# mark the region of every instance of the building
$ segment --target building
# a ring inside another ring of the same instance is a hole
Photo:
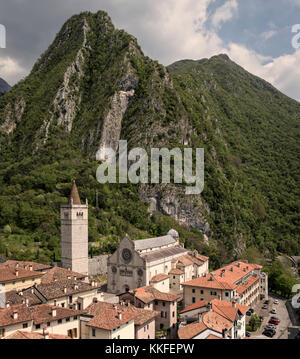
[[[185,260],[185,263],[189,262],[188,270],[183,269],[184,277],[190,279],[208,271],[208,258],[199,256],[197,252],[192,252],[184,248],[179,242],[179,236],[177,232],[172,229],[165,236],[140,240],[132,240],[127,236],[120,242],[116,251],[109,257],[107,263],[108,287],[108,292],[119,294],[140,287],[147,286],[155,281],[158,275],[169,276],[169,288],[179,287],[173,284],[172,277],[169,273],[175,268],[183,266],[181,261]],[[165,278],[164,286],[167,281]]]
[[[157,332],[161,331],[163,329],[167,329],[169,337],[173,338],[176,336],[177,326],[177,302],[180,298],[179,296],[174,294],[161,292],[151,286],[147,286],[145,287],[141,287],[136,289],[120,295],[120,301],[124,301],[125,303],[129,303],[135,307],[150,310],[158,311],[160,314],[155,321],[155,328]]]
[[[39,284],[43,275],[43,272],[38,272],[33,270],[32,265],[27,269],[21,268],[17,262],[15,265],[5,265],[5,263],[0,266],[0,294],[8,291],[15,290],[21,290],[30,287],[35,284]]]
[[[182,320],[178,333],[179,339],[212,339],[211,336],[219,338],[240,339],[245,337],[246,313],[249,308],[248,306],[240,305],[236,304],[234,300],[232,303],[215,299],[210,302],[206,301],[198,302],[184,309],[180,314]]]
[[[232,339],[243,338],[245,337],[246,329],[246,312],[251,308],[247,306],[235,303],[235,300],[232,303],[216,299],[209,302],[204,300],[200,302],[195,303],[187,307],[180,312],[180,319],[185,323],[192,323],[196,321],[199,322],[199,315],[211,310],[227,320],[233,323],[232,332],[229,334]],[[221,337],[223,328],[221,328],[222,330],[214,334]],[[207,321],[206,327],[210,327],[211,330],[212,328]]]
[[[217,299],[231,302],[235,299],[238,303],[251,306],[259,300],[267,297],[268,290],[267,281],[267,275],[261,272],[262,267],[258,265],[238,261],[203,276],[181,284],[184,288],[184,305],[188,306],[199,301]]]
[[[134,319],[137,315],[136,313],[112,308],[108,308],[100,305],[97,309],[97,313],[94,317],[92,308],[89,312],[92,314],[81,315],[80,324],[81,322],[81,335],[82,339],[135,339],[135,332]]]
[[[88,275],[88,205],[87,200],[83,206],[81,203],[77,188],[74,181],[71,191],[68,204],[62,205],[60,213],[61,217],[61,263],[63,268],[71,269],[71,270]]]
[[[14,333],[19,330],[29,332],[37,332],[42,333],[45,328],[51,334],[65,335],[74,338],[78,338],[79,320],[79,316],[80,312],[66,308],[52,306],[45,304],[29,307],[24,304],[19,305],[9,306],[5,308],[0,309],[0,338],[6,337]]]
[[[11,260],[9,259],[5,261],[4,265],[7,266],[15,267],[17,266],[20,268],[27,270],[32,270],[38,272],[43,272],[43,273],[51,269],[52,267],[51,265],[38,263],[37,262],[27,261],[23,261]]]
[[[156,311],[141,309],[143,308],[137,308],[129,303],[114,304],[103,302],[96,301],[88,307],[80,317],[81,323],[81,327],[82,339],[90,339],[96,336],[96,331],[91,330],[91,327],[87,325],[92,319],[100,315],[108,309],[116,311],[114,312],[108,312],[114,316],[120,312],[126,312],[135,314],[134,319],[134,339],[155,339],[155,319],[160,313]],[[117,337],[122,334],[122,339],[125,335],[123,332],[116,335],[116,328],[114,327],[110,336],[111,337]],[[108,337],[108,333],[104,333],[104,337]],[[100,333],[99,331],[98,336],[99,338]],[[131,336],[131,332],[129,335]]]

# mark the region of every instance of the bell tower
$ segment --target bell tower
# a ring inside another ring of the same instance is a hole
[[[88,204],[87,199],[85,205],[81,204],[79,195],[75,181],[74,180],[69,199],[69,203],[60,207],[61,229],[61,259],[62,267],[81,273],[88,275]]]

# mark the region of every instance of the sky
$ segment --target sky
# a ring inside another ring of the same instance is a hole
[[[136,37],[146,55],[166,65],[182,59],[201,59],[225,53],[234,61],[250,72],[266,80],[287,95],[300,101],[300,36],[293,42],[299,44],[299,48],[292,47],[292,40],[298,33],[292,33],[293,26],[300,23],[300,0],[103,0],[0,0],[0,23],[6,27],[6,48],[0,48],[0,76],[12,85],[28,75],[35,62],[51,43],[65,21],[74,14],[84,11],[107,11],[116,27],[125,30]]]

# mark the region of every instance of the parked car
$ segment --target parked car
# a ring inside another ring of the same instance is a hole
[[[279,304],[279,302],[280,301],[276,300],[275,299],[274,304]]]
[[[251,311],[251,313],[254,313],[254,309],[250,308],[249,311]]]
[[[246,313],[247,316],[251,316],[252,314],[252,313],[249,309]]]
[[[251,337],[251,335],[247,330],[245,333],[246,337]]]
[[[264,304],[262,308],[263,309],[268,309],[268,305],[266,304]]]
[[[267,324],[265,328],[268,329],[275,329],[276,327],[276,325],[274,324]]]
[[[276,310],[274,309],[273,309],[269,312],[272,314],[276,314]]]
[[[267,329],[269,330],[264,330],[264,332],[262,334],[268,337],[272,338],[276,333],[276,332],[275,330]]]
[[[270,301],[269,300],[265,300],[264,304],[269,304]]]
[[[271,319],[275,319],[276,320],[280,323],[280,319],[278,317],[274,317],[272,314]]]
[[[279,323],[279,321],[275,319],[270,319],[269,322],[269,324],[273,324],[278,325]]]

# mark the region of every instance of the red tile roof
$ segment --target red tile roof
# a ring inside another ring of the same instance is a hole
[[[221,282],[220,278],[215,276],[210,273],[206,275],[198,278],[196,278],[184,283],[182,283],[183,286],[187,286],[204,288],[208,288],[226,290],[231,290],[235,289],[236,286],[227,282],[223,280]]]
[[[185,313],[193,310],[201,308],[207,305],[207,301],[203,300],[201,301],[199,301],[187,307],[183,310],[182,309],[181,313]]]
[[[31,312],[30,312],[29,308],[24,305],[16,305],[11,307],[5,308],[1,308],[0,311],[0,327],[4,327],[15,324],[24,322],[28,322],[32,320]],[[18,316],[14,319],[14,313]]]
[[[177,333],[180,340],[181,339],[192,339],[192,338],[208,329],[206,325],[202,322],[194,322],[184,327],[179,329]]]
[[[180,296],[168,293],[161,292],[158,290],[150,286],[144,286],[146,287],[141,287],[134,290],[128,291],[138,299],[145,303],[149,303],[153,301],[154,300],[167,301],[172,302],[177,300],[181,297]]]
[[[51,267],[50,265],[38,263],[30,261],[24,261],[10,260],[5,261],[2,265],[15,267],[17,263],[19,266],[19,268],[21,268],[29,270],[31,265],[34,272],[35,271],[39,271],[51,269]]]
[[[112,330],[134,319],[137,315],[136,313],[130,312],[111,309],[106,308],[102,310],[100,314],[96,315],[87,325],[92,327],[111,331]],[[119,318],[119,315],[121,315],[121,318]]]
[[[251,276],[247,278],[244,282],[237,286],[236,290],[238,294],[242,294],[243,293],[250,287],[260,279],[260,275],[255,275],[257,276]]]
[[[170,270],[169,273],[169,274],[173,275],[171,274],[176,275],[181,275],[185,273],[181,270],[177,268],[174,268]]]
[[[20,268],[16,268],[9,266],[5,266],[4,264],[0,266],[0,282],[8,282],[15,281],[19,279],[32,278],[37,278],[42,277],[43,273],[24,269],[19,267]]]
[[[29,307],[30,312],[34,322],[34,324],[40,324],[55,321],[59,319],[69,318],[70,317],[77,316],[82,313],[82,311],[74,310],[57,306],[52,306],[47,304],[44,304],[40,305]],[[56,310],[56,314],[54,317],[52,314],[52,310]]]
[[[114,304],[106,302],[96,302],[98,303],[93,303],[88,306],[84,311],[84,313],[90,315],[95,316],[100,314],[106,309],[112,309],[134,313],[136,314],[134,321],[135,325],[143,325],[149,321],[153,319],[160,314],[160,312],[146,309],[138,308],[132,305],[120,304]]]
[[[154,276],[153,276],[150,281],[150,283],[156,283],[170,278],[169,277],[167,274],[158,274]]]
[[[53,267],[53,268],[47,271],[43,276],[41,280],[41,283],[50,283],[54,281],[66,280],[70,279],[75,280],[75,278],[78,280],[82,280],[88,277],[87,275],[69,270],[64,268],[58,267]]]
[[[6,337],[3,339],[31,339],[29,340],[36,339],[45,339],[45,337],[43,333],[33,332],[19,331],[19,330]],[[51,339],[71,339],[71,338],[65,335],[57,334],[48,334],[50,340]]]

